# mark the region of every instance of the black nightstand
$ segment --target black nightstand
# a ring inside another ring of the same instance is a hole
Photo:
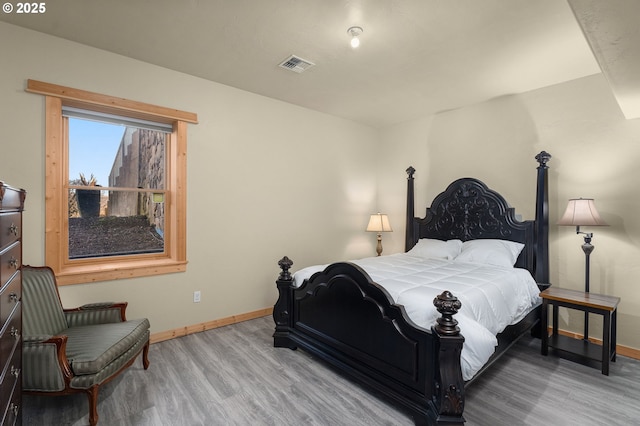
[[[549,347],[572,354],[577,355],[578,360],[586,365],[589,360],[595,360],[601,362],[601,368],[602,374],[609,375],[609,362],[615,362],[616,351],[617,306],[620,301],[619,297],[603,295],[553,287],[551,287],[540,293],[542,300],[542,343],[541,351],[542,355],[547,355]],[[581,340],[558,334],[558,310],[560,306],[585,312],[603,315],[603,331],[602,346],[587,340],[587,336]],[[553,305],[552,322],[552,334],[548,333],[548,304]]]

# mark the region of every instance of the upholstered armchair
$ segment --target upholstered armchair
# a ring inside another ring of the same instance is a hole
[[[28,394],[53,395],[63,395],[73,393],[85,393],[88,397],[90,426],[98,423],[97,403],[99,387],[112,379],[131,365],[141,352],[144,369],[148,369],[149,331],[150,325],[148,319],[126,320],[125,313],[127,303],[95,303],[72,309],[63,309],[53,271],[47,267],[22,266],[23,280],[23,391]]]

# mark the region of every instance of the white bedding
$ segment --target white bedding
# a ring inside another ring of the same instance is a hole
[[[434,324],[439,314],[433,305],[433,299],[444,290],[448,290],[462,302],[462,309],[453,317],[458,321],[461,332],[465,339],[461,356],[462,371],[464,380],[470,380],[488,360],[495,350],[497,343],[496,335],[509,325],[517,322],[539,303],[539,289],[528,271],[519,268],[501,267],[479,263],[462,262],[443,259],[425,259],[407,254],[395,254],[393,255],[360,259],[351,262],[362,267],[374,281],[384,287],[396,303],[404,306],[409,317],[416,325],[428,329]],[[294,274],[294,285],[299,286],[314,273],[323,269],[328,265],[320,265],[302,269]]]

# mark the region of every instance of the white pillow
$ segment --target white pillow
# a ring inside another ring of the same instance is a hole
[[[459,255],[462,245],[462,240],[450,240],[446,241],[424,238],[419,240],[413,248],[406,253],[409,255],[426,259],[431,259],[435,258],[451,260]]]
[[[467,262],[480,263],[506,267],[513,267],[515,264],[519,255],[524,247],[524,244],[505,240],[493,239],[479,239],[467,241],[462,244],[461,252],[455,259],[456,262]]]

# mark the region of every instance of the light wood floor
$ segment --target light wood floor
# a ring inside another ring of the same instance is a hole
[[[272,347],[273,321],[269,316],[152,345],[149,356],[151,364],[146,372],[139,359],[127,372],[102,388],[99,397],[99,425],[172,425],[275,425],[413,425],[411,418],[333,371],[304,352]],[[597,370],[552,356],[540,356],[539,341],[526,337],[514,346],[501,360],[466,389],[465,417],[469,426],[560,425],[640,425],[640,361],[620,357],[612,365],[609,378]],[[24,396],[24,425],[88,425],[87,404],[84,394],[61,397]]]

